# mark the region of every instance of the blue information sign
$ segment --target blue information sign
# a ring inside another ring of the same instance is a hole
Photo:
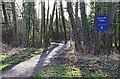
[[[97,15],[95,19],[97,20],[95,22],[96,26],[96,30],[108,30],[108,16],[104,15],[98,15],[98,17]]]

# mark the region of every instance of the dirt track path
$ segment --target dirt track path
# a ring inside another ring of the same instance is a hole
[[[16,65],[12,68],[8,70],[3,72],[2,75],[2,77],[27,77],[31,76],[34,72],[36,72],[47,65],[49,62],[50,64],[50,61],[57,57],[61,54],[66,50],[67,46],[66,44],[59,43],[59,46],[50,51],[47,51],[40,54],[31,58],[32,59],[27,60]]]

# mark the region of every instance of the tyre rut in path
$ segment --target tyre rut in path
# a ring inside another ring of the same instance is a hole
[[[16,65],[12,68],[3,72],[2,73],[2,77],[29,77],[34,73],[38,71],[43,68],[50,63],[50,61],[57,57],[64,52],[67,48],[67,44],[65,44],[59,43],[59,46],[54,48],[53,50],[44,52],[31,58],[30,59],[20,63]]]

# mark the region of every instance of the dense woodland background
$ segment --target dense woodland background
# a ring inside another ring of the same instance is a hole
[[[49,7],[45,7],[46,2],[41,2],[41,15],[41,19],[38,18],[37,15],[34,2],[27,2],[23,3],[22,7],[22,11],[19,7],[15,2],[2,2],[1,7],[2,5],[2,43],[5,44],[10,45],[14,47],[43,47],[47,48],[50,44],[51,41],[62,42],[60,41],[65,41],[65,43],[71,39],[73,39],[75,46],[76,51],[79,51],[79,53],[84,53],[101,54],[101,53],[109,55],[110,53],[114,51],[118,51],[120,52],[120,8],[120,1],[119,3],[115,2],[91,2],[90,5],[90,13],[87,17],[86,10],[86,6],[85,2],[74,2],[76,3],[71,2],[67,2],[67,7],[63,7],[62,2],[54,2],[53,11],[52,9],[52,14],[50,14],[49,9],[50,9],[49,0],[47,4],[48,6]],[[96,15],[107,15],[109,19],[108,18],[109,30],[107,31],[99,31],[95,30],[95,19]],[[65,18],[64,12],[65,10],[67,11],[69,15],[68,19]],[[78,15],[78,11],[80,11],[80,18]],[[47,13],[44,12],[47,11]]]

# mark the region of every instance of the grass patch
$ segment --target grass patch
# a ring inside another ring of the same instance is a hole
[[[2,62],[6,57],[6,55],[1,55],[0,58],[0,62]]]
[[[1,70],[9,66],[9,64],[3,64],[5,65],[0,64],[0,70]]]
[[[35,73],[30,77],[35,78],[45,78],[43,77],[47,74],[54,74],[57,78],[57,79],[61,78],[70,79],[69,77],[81,77],[81,72],[79,68],[78,68],[70,62],[67,56],[65,56],[65,53],[68,54],[67,51],[68,52],[70,53],[70,51],[73,49],[71,48],[62,54],[57,58],[53,59],[55,60],[53,61],[44,68]]]
[[[81,71],[77,68],[75,66],[71,66],[61,65],[54,67],[54,66],[50,64],[51,65],[47,65],[49,66],[47,67],[43,69],[42,69],[36,73],[32,75],[32,77],[41,78],[39,77],[44,77],[45,74],[51,74],[51,73],[56,75],[58,77],[73,77],[71,76],[80,77],[81,75]],[[51,63],[54,64],[56,63]]]

